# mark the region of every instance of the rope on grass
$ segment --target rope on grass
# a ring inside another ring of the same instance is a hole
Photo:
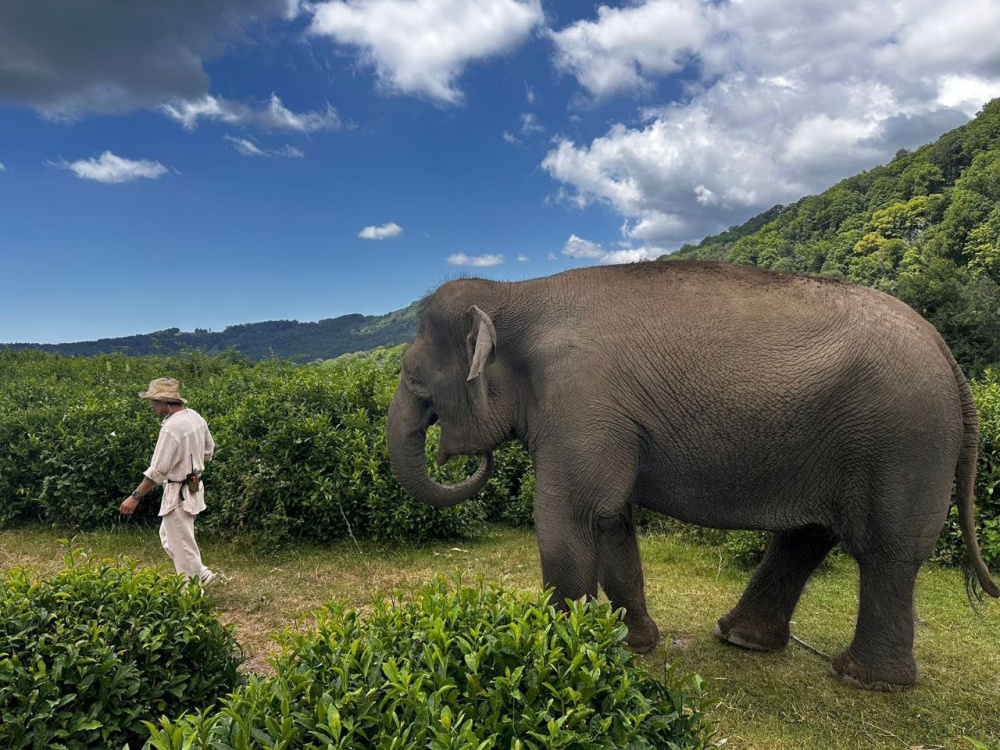
[[[796,642],[809,651],[813,652],[827,661],[831,661],[831,657],[823,652],[807,643],[793,634],[792,633],[791,639]]]

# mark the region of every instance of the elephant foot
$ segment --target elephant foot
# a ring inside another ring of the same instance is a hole
[[[848,650],[833,659],[831,670],[836,677],[855,688],[866,690],[885,692],[899,692],[912,688],[916,681],[916,664],[912,656],[905,662],[898,665],[880,665],[876,668],[865,667],[852,658]]]
[[[633,624],[626,622],[628,626],[628,633],[626,639],[626,645],[634,652],[641,654],[650,652],[658,645],[660,638],[658,627],[652,619],[647,615],[637,624]]]
[[[727,643],[746,649],[763,652],[771,652],[779,650],[787,644],[790,634],[787,624],[765,626],[752,623],[731,613],[719,620],[714,629],[714,635]]]

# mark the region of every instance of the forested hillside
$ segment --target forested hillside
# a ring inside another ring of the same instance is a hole
[[[974,120],[911,153],[902,149],[889,164],[849,177],[820,195],[809,196],[788,207],[778,206],[722,234],[707,238],[696,246],[687,245],[667,259],[682,257],[707,259],[838,278],[869,285],[895,295],[919,311],[939,329],[966,370],[974,373],[1000,360],[1000,99],[988,103]]]
[[[259,360],[273,356],[296,361],[308,361],[333,358],[342,354],[401,344],[411,341],[416,332],[416,302],[406,308],[380,316],[348,315],[316,322],[272,321],[229,326],[219,332],[197,329],[193,332],[183,332],[176,328],[145,334],[66,344],[10,344],[5,347],[13,349],[36,349],[73,356],[87,356],[119,352],[131,355],[171,354],[186,351],[219,353],[232,348],[251,360]]]

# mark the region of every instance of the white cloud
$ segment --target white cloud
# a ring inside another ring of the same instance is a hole
[[[364,63],[374,68],[380,84],[389,91],[426,96],[443,104],[457,104],[464,98],[456,80],[470,63],[512,50],[526,39],[533,29],[544,22],[540,0],[325,0],[314,5],[310,34],[330,37],[336,43],[357,48]]]
[[[305,154],[301,149],[287,144],[281,148],[277,149],[263,149],[259,146],[252,139],[246,138],[242,138],[226,135],[225,140],[233,145],[236,150],[244,156],[259,157],[281,156],[289,158],[304,158]]]
[[[252,141],[248,139],[238,138],[232,136],[226,135],[225,140],[231,143],[238,152],[245,156],[268,156],[267,152],[261,149]]]
[[[597,243],[583,239],[573,234],[571,234],[562,251],[563,254],[573,258],[598,259],[604,254],[603,248]]]
[[[342,126],[341,120],[334,109],[328,103],[324,112],[313,111],[301,113],[295,113],[286,108],[278,96],[272,93],[268,108],[258,115],[258,121],[265,127],[295,131],[307,133],[328,130],[339,130]]]
[[[519,254],[517,257],[517,261],[520,262],[526,262],[531,261],[529,257],[523,254]]]
[[[655,260],[664,254],[664,250],[654,247],[640,247],[636,248],[623,249],[606,253],[601,259],[601,263],[606,265],[632,263]]]
[[[115,155],[109,151],[105,151],[100,157],[69,162],[61,161],[53,165],[72,171],[80,178],[105,183],[121,183],[141,178],[156,179],[167,173],[168,169],[163,165],[157,162],[148,160],[131,160]]]
[[[618,250],[612,251],[607,250],[598,243],[581,238],[572,233],[563,248],[562,255],[577,259],[595,260],[604,265],[638,262],[648,260],[652,260],[665,253],[662,249],[653,247],[640,247],[636,248],[628,246]],[[549,260],[557,259],[556,255],[550,254]]]
[[[207,94],[197,99],[186,100],[178,99],[160,106],[162,112],[180,123],[185,130],[191,131],[195,129],[200,118],[219,120],[229,123],[242,122],[248,120],[248,110],[241,105],[219,99]]]
[[[703,185],[696,185],[694,188],[694,192],[698,203],[702,205],[717,205],[720,201],[713,191]]]
[[[533,87],[526,83],[525,86],[525,94],[527,103],[531,105],[535,104],[537,100],[537,95]]]
[[[650,88],[649,77],[677,72],[683,68],[692,50],[700,46],[708,33],[710,24],[703,6],[696,0],[650,0],[646,3],[622,8],[598,7],[598,20],[592,21],[582,20],[550,35],[556,46],[555,63],[558,69],[573,75],[593,96],[602,97],[624,90],[644,90]]]
[[[469,256],[464,253],[458,253],[449,256],[446,261],[452,265],[482,267],[487,267],[499,265],[504,262],[504,256],[501,254],[489,254],[478,256]]]
[[[624,217],[623,236],[646,246],[670,249],[741,222],[765,209],[826,189],[841,178],[889,160],[900,147],[916,147],[965,122],[987,100],[1000,95],[1000,46],[994,39],[1000,25],[1000,3],[983,0],[900,0],[894,3],[845,0],[790,4],[777,0],[723,3],[689,0],[649,0],[617,9],[599,8],[596,20],[578,22],[554,34],[556,64],[596,98],[632,90],[652,94],[658,79],[675,74],[692,59],[702,78],[686,83],[685,97],[665,106],[644,105],[640,125],[614,124],[601,136],[580,144],[565,137],[558,138],[541,164],[560,184],[559,198],[581,208],[597,201]]]
[[[523,113],[521,116],[521,123],[520,132],[522,136],[530,136],[531,134],[542,133],[545,129],[535,114],[531,113]],[[516,135],[508,131],[504,131],[502,135],[505,142],[514,145],[523,145],[523,140]]]
[[[544,132],[545,128],[541,124],[536,115],[532,113],[525,113],[521,115],[522,123],[521,132],[526,134],[531,133],[539,133]]]
[[[937,103],[944,107],[957,109],[962,111],[969,117],[974,116],[979,110],[984,102],[1000,95],[1000,79],[988,80],[975,75],[947,75],[940,77],[939,82]]]
[[[3,163],[0,163],[0,171],[4,171],[5,169],[5,167]]]
[[[296,113],[286,108],[278,96],[273,93],[266,107],[253,107],[240,102],[218,98],[207,94],[199,98],[190,100],[174,100],[160,106],[160,111],[180,123],[185,130],[192,131],[196,128],[200,119],[215,120],[231,124],[255,124],[269,130],[287,130],[306,133],[327,130],[339,130],[345,126],[336,112],[328,103],[324,111],[311,111]]]
[[[403,228],[394,222],[390,222],[379,226],[368,226],[361,230],[358,236],[363,239],[376,240],[392,239],[403,235]]]

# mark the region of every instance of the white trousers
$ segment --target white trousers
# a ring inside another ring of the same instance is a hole
[[[173,562],[177,573],[188,577],[197,576],[202,582],[212,573],[202,562],[200,551],[194,536],[194,527],[196,516],[188,512],[182,507],[178,507],[161,517],[159,535],[163,547]]]

